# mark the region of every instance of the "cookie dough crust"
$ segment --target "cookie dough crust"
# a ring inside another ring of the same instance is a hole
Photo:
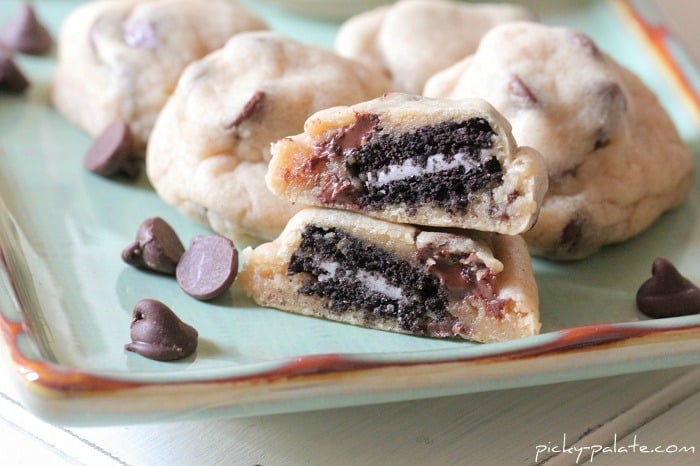
[[[282,235],[272,242],[244,250],[245,264],[236,281],[259,305],[384,330],[435,337],[457,337],[480,342],[502,341],[537,334],[540,328],[537,290],[526,245],[520,237],[462,231],[458,233],[424,231],[411,226],[393,224],[354,213],[312,208],[301,211],[289,223]],[[441,296],[447,303],[444,309],[423,307],[421,312],[404,314],[391,308],[392,299],[400,301],[406,294],[417,293],[416,280],[402,288],[399,282],[363,269],[362,262],[354,264],[354,271],[339,272],[343,266],[317,262],[317,266],[325,267],[325,276],[315,279],[305,272],[290,273],[290,263],[299,250],[309,226],[350,238],[374,256],[387,255],[392,261],[410,265],[425,280],[432,279],[439,289],[435,296]],[[421,258],[421,251],[429,251],[426,256],[439,257],[438,249],[447,255],[454,254],[471,263],[478,263],[481,276],[493,276],[493,293],[490,307],[482,298],[456,293],[437,275],[431,275],[431,259]],[[338,307],[332,304],[332,298],[303,292],[315,280],[327,280],[332,273],[350,275],[350,281],[360,279],[360,285],[351,285],[354,290],[366,286],[373,290],[382,290],[385,307],[369,311],[358,301]]]

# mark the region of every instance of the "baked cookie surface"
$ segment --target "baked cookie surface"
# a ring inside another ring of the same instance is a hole
[[[84,4],[72,12],[62,26],[58,41],[58,59],[53,85],[53,102],[58,111],[75,124],[95,136],[115,120],[122,119],[130,125],[137,147],[144,148],[157,115],[175,86],[180,74],[187,64],[224,45],[228,38],[242,31],[267,29],[265,22],[239,5],[227,0],[196,1],[190,0],[105,0]]]
[[[479,97],[488,101],[510,121],[517,143],[535,148],[544,158],[549,172],[549,187],[536,225],[525,236],[534,254],[557,259],[578,259],[591,255],[607,244],[621,242],[643,231],[664,212],[680,204],[687,197],[692,183],[694,164],[692,155],[681,139],[670,118],[655,96],[638,77],[605,54],[587,35],[571,29],[523,22],[500,25],[487,33],[474,55],[435,75],[426,85],[425,94],[434,97],[461,99],[468,97]]]
[[[351,18],[342,25],[336,37],[335,48],[341,55],[366,61],[384,70],[392,79],[397,90],[410,93],[419,94],[428,78],[433,74],[453,64],[475,51],[481,37],[492,27],[503,22],[534,19],[534,14],[524,7],[508,4],[470,4],[448,0],[403,0],[392,5],[377,8]]]
[[[425,231],[411,226],[394,224],[349,212],[310,208],[300,212],[292,218],[282,234],[272,242],[244,251],[245,263],[236,282],[260,305],[377,329],[438,338],[461,338],[481,342],[503,341],[537,334],[540,328],[537,289],[526,244],[521,237],[462,231],[456,233]]]
[[[238,34],[221,49],[192,64],[184,71],[176,89],[159,116],[149,143],[146,159],[147,175],[158,194],[164,201],[179,208],[184,213],[239,243],[253,243],[276,237],[289,219],[299,208],[274,196],[265,186],[265,175],[270,157],[270,144],[281,137],[301,131],[307,117],[318,110],[337,105],[351,104],[381,95],[388,90],[391,83],[378,71],[338,56],[330,51],[304,44],[274,32],[264,31]]]
[[[388,221],[442,227],[465,228],[509,234],[518,234],[528,230],[536,220],[541,200],[547,188],[547,176],[543,160],[533,149],[517,146],[511,135],[509,123],[486,102],[479,99],[441,100],[397,93],[391,94],[352,106],[327,109],[314,114],[306,121],[304,133],[283,139],[273,144],[267,179],[269,190],[283,198],[296,203],[356,211]]]

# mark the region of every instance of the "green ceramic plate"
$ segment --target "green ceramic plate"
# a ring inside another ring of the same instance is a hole
[[[534,261],[540,290],[543,333],[535,338],[489,345],[433,340],[381,332],[260,308],[234,291],[206,304],[186,296],[171,278],[140,272],[122,263],[120,253],[144,218],[159,215],[172,224],[185,243],[205,230],[160,201],[144,178],[135,183],[107,180],[85,172],[80,163],[91,138],[61,118],[49,105],[49,84],[55,58],[21,57],[17,59],[34,84],[27,96],[0,95],[0,326],[8,376],[16,380],[26,405],[42,418],[62,424],[108,424],[222,416],[239,416],[411,399],[585,378],[700,362],[700,316],[650,321],[636,311],[633,297],[640,283],[649,276],[651,263],[656,256],[668,256],[690,279],[700,283],[700,212],[698,182],[686,205],[662,217],[651,229],[626,244],[608,248],[588,260],[568,264]],[[531,2],[545,22],[576,26],[592,35],[604,49],[638,72],[657,93],[687,141],[698,152],[700,133],[693,111],[621,15],[623,5],[604,2],[539,2]],[[132,307],[146,296],[164,301],[201,333],[197,355],[176,363],[155,362],[125,351]],[[250,3],[277,29],[308,42],[330,45],[338,25],[300,17]],[[35,2],[40,15],[56,33],[62,19],[79,2],[71,1]],[[20,2],[1,0],[0,24],[17,8]],[[697,75],[685,73],[697,85]]]

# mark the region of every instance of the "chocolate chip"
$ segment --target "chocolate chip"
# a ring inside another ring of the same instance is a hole
[[[16,64],[13,59],[11,52],[4,50],[0,47],[0,91],[7,91],[15,93],[22,93],[28,88],[30,83]]]
[[[139,227],[135,242],[126,247],[122,252],[122,259],[128,264],[137,267],[168,274],[175,274],[177,265],[184,252],[184,247],[176,233],[168,223],[159,217],[154,217],[145,220]]]
[[[538,104],[538,100],[518,75],[513,74],[510,79],[508,84],[508,88],[511,94],[516,97],[519,102],[527,106],[534,106]]]
[[[700,289],[681,274],[669,260],[659,257],[654,260],[652,267],[652,276],[641,285],[636,296],[637,308],[649,317],[657,318],[674,317],[700,313]]]
[[[608,81],[597,86],[596,93],[600,103],[599,112],[599,119],[602,123],[595,136],[594,151],[607,146],[617,130],[621,122],[625,117],[627,110],[627,99],[621,86],[617,82]]]
[[[381,129],[381,125],[380,116],[373,114],[356,112],[355,121],[350,125],[342,129],[331,135],[327,141],[323,141],[319,146],[319,152],[327,154],[328,156],[339,155],[352,150],[364,144],[371,139],[375,132]]]
[[[238,115],[227,125],[227,129],[231,129],[235,128],[239,125],[245,120],[249,118],[261,109],[264,100],[267,95],[262,91],[256,91],[246,103],[243,107]]]
[[[182,321],[171,309],[161,302],[153,299],[143,299],[137,303],[133,310],[133,315],[131,323],[131,343],[125,345],[126,350],[134,352],[148,358],[161,361],[170,361],[184,358],[194,353],[198,343],[198,333],[196,329]]]
[[[4,27],[0,36],[0,43],[13,50],[23,53],[34,55],[41,55],[47,52],[51,49],[53,41],[50,34],[44,25],[40,23],[32,6],[30,3],[24,3],[19,11]]]
[[[581,241],[583,234],[583,221],[579,219],[575,218],[568,222],[561,232],[559,243],[562,250],[571,251],[575,250]]]
[[[226,291],[232,284],[237,274],[238,264],[238,253],[232,241],[220,235],[201,235],[193,238],[189,246],[181,258],[176,269],[176,276],[178,284],[189,295],[201,300],[206,300],[214,298]]]
[[[582,32],[577,30],[571,30],[571,35],[575,43],[579,45],[591,55],[596,58],[600,58],[601,55],[600,51],[593,40],[589,36]]]
[[[334,173],[332,173],[323,179],[320,184],[319,197],[329,203],[334,203],[352,205],[355,198],[358,194],[358,188],[354,186],[350,180],[346,178],[342,178]]]
[[[145,49],[150,49],[155,48],[157,44],[157,40],[154,28],[152,23],[145,19],[140,18],[138,19],[131,19],[125,22],[123,28],[123,38],[125,43],[131,47]]]
[[[135,153],[133,138],[129,127],[123,120],[117,120],[108,126],[93,142],[84,157],[83,164],[86,169],[96,174],[107,177],[123,174],[129,178],[133,179],[137,178],[140,172],[140,157]]]

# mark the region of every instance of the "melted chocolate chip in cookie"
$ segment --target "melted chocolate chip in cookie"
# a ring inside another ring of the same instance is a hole
[[[661,257],[654,260],[652,267],[652,277],[643,283],[637,292],[636,299],[638,309],[649,317],[660,318],[682,316],[700,313],[700,289],[681,274],[671,262]]]
[[[14,61],[11,52],[4,50],[0,47],[0,91],[6,91],[14,93],[22,93],[29,87],[30,83]]]
[[[198,342],[198,333],[196,329],[182,321],[169,307],[159,301],[151,299],[143,299],[137,303],[133,310],[131,325],[131,343],[125,345],[126,350],[134,352],[148,358],[161,361],[171,361],[181,359],[189,356],[195,352]]]
[[[218,235],[200,235],[193,238],[189,246],[181,258],[176,269],[176,279],[182,290],[193,297],[202,300],[212,299],[220,295],[230,287],[236,277],[238,269],[238,253],[232,241],[225,237]]]
[[[136,267],[163,273],[174,275],[178,263],[184,252],[184,247],[176,233],[168,223],[158,216],[144,220],[140,226],[137,233],[136,241],[125,248],[122,252],[122,258],[126,263]]]
[[[35,55],[41,55],[46,53],[51,49],[53,42],[51,35],[43,24],[39,21],[33,8],[30,3],[24,3],[17,15],[8,22],[0,34],[0,42],[6,47],[17,52]]]
[[[117,120],[108,126],[93,142],[84,157],[83,164],[86,169],[96,174],[106,177],[111,177],[120,173],[132,179],[138,178],[140,171],[140,157],[136,154],[132,133],[127,123],[121,120]]]
[[[580,46],[585,50],[592,56],[596,58],[600,58],[601,54],[599,49],[595,43],[589,36],[582,32],[577,30],[571,30],[571,36],[574,42]]]
[[[123,26],[123,38],[125,43],[131,47],[145,49],[152,49],[156,47],[158,43],[154,27],[152,23],[145,19],[133,19],[133,18],[126,21]]]
[[[584,224],[583,220],[576,218],[572,218],[562,230],[560,235],[559,244],[560,249],[566,251],[572,251],[576,249],[582,239]]]
[[[517,74],[513,74],[510,79],[508,85],[508,89],[510,92],[517,100],[522,105],[530,107],[535,106],[539,103],[538,100],[527,85],[522,80]]]
[[[244,105],[238,115],[227,125],[227,129],[233,129],[240,125],[244,121],[252,116],[261,109],[266,96],[266,94],[262,91],[256,91]]]
[[[600,108],[599,119],[602,123],[595,137],[594,151],[606,146],[617,131],[620,124],[624,119],[627,112],[627,99],[622,88],[618,83],[610,81],[600,84],[595,91],[598,99],[600,99]]]

